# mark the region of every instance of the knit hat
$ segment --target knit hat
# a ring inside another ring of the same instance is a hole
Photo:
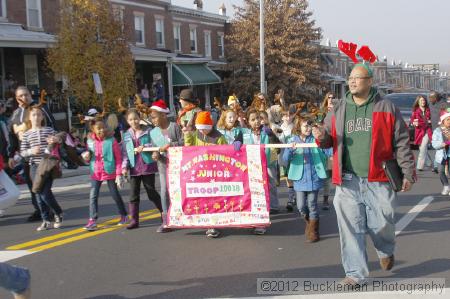
[[[450,117],[450,112],[448,110],[445,110],[441,111],[440,117],[440,121],[439,124],[440,124],[448,117]]]
[[[166,114],[170,113],[170,111],[167,106],[164,100],[160,99],[154,102],[153,103],[150,109],[153,110],[160,112],[166,113]]]
[[[234,95],[232,95],[228,97],[228,100],[227,105],[229,106],[233,104],[238,104],[239,102],[238,98]]]
[[[190,89],[183,89],[180,93],[180,100],[182,100],[190,102],[195,104],[196,103],[197,103],[196,99],[194,98],[193,91]]]
[[[211,129],[213,126],[213,121],[211,117],[211,115],[209,111],[201,111],[197,113],[197,114],[195,122],[195,127],[198,129]]]

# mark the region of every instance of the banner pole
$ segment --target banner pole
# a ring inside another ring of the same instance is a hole
[[[264,144],[264,147],[267,148],[316,148],[319,146],[315,143],[298,143],[294,145],[292,144]],[[142,150],[145,152],[155,152],[160,151],[160,147],[147,147]]]

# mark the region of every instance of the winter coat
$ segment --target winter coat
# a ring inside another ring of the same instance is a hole
[[[415,182],[415,172],[414,157],[410,149],[408,130],[400,112],[391,101],[384,98],[380,95],[376,94],[373,107],[372,116],[372,141],[370,147],[370,154],[368,178],[368,182],[387,182],[389,181],[382,167],[382,162],[396,157],[404,175],[410,181]],[[316,140],[316,143],[322,148],[326,148],[333,147],[333,159],[332,182],[338,185],[342,184],[344,141],[343,143],[344,131],[344,123],[347,101],[336,101],[333,109],[327,114],[324,123],[326,132],[321,140]]]
[[[422,113],[422,111],[420,108],[416,108],[413,112],[411,116],[410,123],[412,124],[414,123],[414,119],[418,119],[418,126],[415,126],[415,134],[414,143],[417,145],[421,145],[423,137],[428,134],[429,139],[430,141],[432,137],[431,118],[431,113],[429,108],[426,108],[425,113]]]

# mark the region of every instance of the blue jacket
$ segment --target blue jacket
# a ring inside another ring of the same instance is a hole
[[[444,144],[444,139],[442,131],[440,127],[438,127],[433,131],[432,140],[432,146],[435,150],[436,148],[435,158],[435,162],[439,164],[441,164],[443,160],[446,160],[450,155],[450,147],[447,147],[447,151],[445,145],[443,148],[442,144]]]
[[[332,149],[308,148],[300,148],[296,149],[288,148],[283,152],[283,162],[289,166],[288,178],[294,182],[294,191],[315,191],[321,189],[323,186],[323,179],[327,179],[326,167],[327,169],[327,157],[332,156]],[[298,136],[294,135],[289,142],[298,143],[315,143],[315,140],[313,136],[308,136],[303,142]]]

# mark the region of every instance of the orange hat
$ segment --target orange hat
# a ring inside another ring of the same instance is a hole
[[[196,117],[195,124],[195,125],[197,129],[211,129],[213,126],[213,120],[212,120],[210,112],[206,111],[199,111]]]

